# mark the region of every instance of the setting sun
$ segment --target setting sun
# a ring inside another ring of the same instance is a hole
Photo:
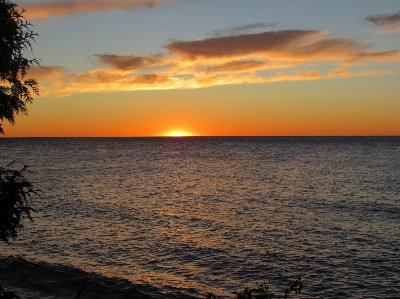
[[[179,130],[174,130],[176,131],[171,131],[166,133],[164,136],[169,137],[183,137],[192,136],[192,134],[188,133],[190,132]]]

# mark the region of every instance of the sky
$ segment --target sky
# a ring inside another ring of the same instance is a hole
[[[4,121],[5,137],[93,137],[180,136],[329,136],[400,135],[400,1],[395,0],[110,0],[25,0],[16,2],[38,35],[27,57],[39,58],[41,67],[30,68],[27,78],[35,78],[39,83],[40,93],[31,104],[27,105],[28,115],[17,115],[14,126]]]

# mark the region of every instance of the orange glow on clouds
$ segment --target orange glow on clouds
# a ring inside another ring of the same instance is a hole
[[[52,67],[32,68],[28,74],[41,82],[41,95],[66,96],[73,94],[125,91],[154,90],[174,90],[197,89],[216,86],[266,83],[288,81],[303,81],[351,77],[394,75],[392,68],[377,68],[378,64],[400,62],[400,48],[389,49],[382,51],[375,50],[369,45],[347,37],[338,38],[323,30],[282,30],[250,34],[184,41],[174,41],[164,46],[168,53],[147,56],[95,54],[90,57],[100,65],[88,70],[77,72],[70,71],[64,67]]]
[[[128,9],[137,9],[143,7],[154,7],[172,2],[169,0],[121,0],[113,1],[91,0],[87,0],[85,1],[42,1],[34,3],[26,3],[24,6],[27,11],[26,15],[27,15],[29,19],[39,20],[74,14],[82,14],[97,11],[104,11]]]

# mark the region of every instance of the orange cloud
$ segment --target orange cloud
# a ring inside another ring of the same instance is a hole
[[[396,12],[398,13],[392,14],[377,15],[366,17],[366,20],[372,23],[378,27],[380,28],[383,33],[389,33],[397,31],[400,31],[400,12]]]
[[[392,73],[388,71],[379,71],[369,68],[369,64],[400,60],[400,49],[381,51],[374,51],[369,45],[346,38],[329,38],[325,31],[288,30],[207,39],[192,41],[174,41],[164,47],[170,52],[163,55],[144,56],[97,54],[92,56],[102,67],[83,72],[68,74],[64,68],[50,68],[42,75],[45,82],[43,94],[53,94],[66,95],[78,92],[122,91],[154,89],[179,89],[198,88],[230,84],[259,83],[300,80],[315,80],[323,78],[384,75]],[[363,70],[359,70],[361,61]]]
[[[48,81],[53,79],[56,77],[58,77],[68,69],[64,67],[31,67],[28,71],[27,78],[34,78],[38,81]]]
[[[193,60],[197,59],[201,59],[233,57],[242,57],[254,54],[262,54],[286,51],[290,50],[291,46],[295,45],[300,41],[308,37],[318,35],[324,33],[320,31],[289,30],[283,31],[269,31],[257,34],[245,34],[241,35],[215,38],[185,42],[176,41],[165,46],[170,52],[178,54]]]
[[[265,68],[266,63],[267,62],[263,61],[247,60],[249,61],[234,61],[222,64],[223,65],[217,65],[209,67],[204,71],[210,73],[215,72],[240,72],[254,70],[261,69]]]
[[[392,75],[393,73],[392,71],[380,70],[370,70],[353,72],[347,69],[334,69],[326,76],[324,77],[328,78],[332,78],[337,77],[344,78],[360,76],[369,76],[388,75]]]
[[[88,13],[96,11],[103,11],[127,9],[135,9],[141,7],[153,7],[171,2],[172,0],[115,0],[111,1],[97,0],[87,0],[83,1],[69,0],[59,1],[44,1],[24,4],[23,6],[26,11],[24,14],[27,19],[32,20],[38,20],[62,16],[66,15]]]
[[[166,75],[160,74],[150,74],[136,75],[132,73],[121,72],[117,69],[95,69],[89,71],[69,74],[65,73],[56,76],[49,80],[40,81],[40,85],[41,95],[45,96],[52,95],[64,96],[76,93],[89,92],[100,92],[123,91],[143,90],[152,89],[164,89],[177,88],[181,88],[183,87],[176,83],[174,79]]]
[[[310,80],[315,80],[320,79],[324,77],[320,72],[316,71],[307,71],[305,72],[297,71],[293,74],[288,74],[279,72],[276,75],[265,80],[265,82],[272,82],[289,81]]]
[[[160,64],[161,60],[161,56],[144,57],[127,55],[123,56],[117,55],[101,54],[92,55],[101,62],[112,66],[118,69],[125,70],[136,70],[146,66],[151,66],[155,65]]]
[[[269,31],[257,34],[250,34],[184,42],[173,42],[165,46],[170,52],[180,55],[189,60],[222,59],[257,57],[268,59],[283,61],[326,61],[330,60],[351,63],[368,60],[387,60],[399,58],[400,50],[387,51],[381,52],[374,52],[364,44],[347,38],[326,38],[324,31],[287,30],[283,31]]]

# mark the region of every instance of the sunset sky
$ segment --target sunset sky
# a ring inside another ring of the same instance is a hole
[[[29,56],[40,59],[41,68],[31,69],[27,77],[38,79],[41,93],[28,108],[28,116],[19,115],[14,126],[4,122],[5,137],[96,136],[157,136],[174,135],[235,136],[362,135],[400,135],[400,0],[339,0],[333,1],[311,0],[204,0],[26,0],[14,2],[26,10],[24,15],[39,35]]]

